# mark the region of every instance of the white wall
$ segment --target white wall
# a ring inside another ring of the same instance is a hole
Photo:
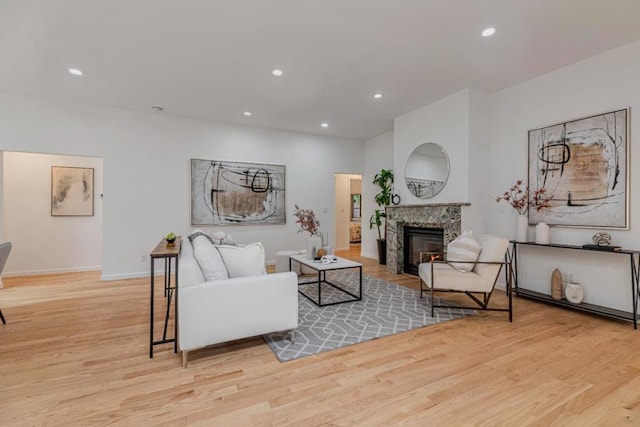
[[[402,200],[401,204],[420,204],[454,202],[466,202],[468,198],[469,168],[468,162],[469,152],[469,113],[470,103],[468,90],[464,90],[396,118],[394,122],[394,137],[393,152],[394,170],[396,174],[395,185],[395,191],[400,195]],[[409,192],[404,177],[405,166],[410,155],[415,148],[425,142],[433,142],[442,146],[446,151],[449,157],[450,167],[449,179],[441,192],[433,198],[426,200],[418,198]]]
[[[485,233],[490,227],[491,209],[495,203],[495,198],[490,187],[487,183],[491,182],[491,178],[493,167],[491,155],[491,100],[489,95],[479,91],[469,90],[469,126],[468,199],[472,206],[462,207],[462,223],[463,229],[472,230],[477,233]]]
[[[278,250],[306,247],[306,236],[298,232],[292,214],[294,204],[314,210],[322,223],[321,231],[334,230],[334,172],[341,171],[360,173],[363,169],[364,145],[363,141],[327,137],[192,119],[163,113],[148,113],[60,102],[46,99],[0,94],[0,150],[23,151],[101,157],[104,162],[104,192],[103,277],[107,279],[149,274],[148,254],[162,237],[170,231],[185,235],[190,229],[189,201],[190,159],[195,158],[286,164],[286,184],[287,224],[279,226],[224,226],[240,244],[262,240],[267,253],[267,260],[273,261]]]
[[[2,226],[6,240],[12,242],[12,251],[5,268],[5,275],[37,274],[66,271],[100,270],[102,259],[102,200],[99,196],[102,192],[102,158],[66,156],[10,152],[4,152],[4,182],[2,198],[4,206]],[[94,168],[94,215],[74,217],[51,217],[51,166],[65,166]]]
[[[376,229],[371,230],[369,227],[369,220],[376,208],[374,197],[378,190],[372,183],[375,174],[379,173],[381,169],[393,169],[393,132],[389,132],[370,139],[366,141],[365,146],[364,161],[365,159],[364,174],[362,180],[362,190],[361,255],[365,257],[376,259],[378,258],[377,245],[376,241],[378,237]]]
[[[630,161],[631,192],[630,197],[630,230],[607,230],[612,236],[615,244],[634,249],[640,249],[640,200],[635,189],[640,179],[640,168],[634,167],[640,163],[640,133],[633,131],[634,124],[640,123],[640,40],[493,94],[492,99],[491,189],[494,196],[504,192],[518,177],[527,180],[527,130],[612,110],[627,106],[631,106]],[[606,301],[616,308],[630,309],[630,277],[628,261],[621,256],[565,251],[543,253],[532,251],[526,258],[534,263],[523,271],[522,281],[548,288],[553,267],[571,273],[585,285],[586,301],[595,303]],[[490,231],[496,234],[513,238],[515,234],[515,214],[507,204],[491,204]],[[552,242],[575,244],[589,243],[596,229],[552,227],[550,234]],[[533,240],[533,226],[529,236]]]

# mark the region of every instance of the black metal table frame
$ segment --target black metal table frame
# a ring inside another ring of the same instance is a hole
[[[290,257],[289,260],[289,270],[292,271],[292,262],[294,261],[301,265],[303,265],[313,269],[318,272],[317,280],[298,282],[298,287],[311,284],[317,284],[318,288],[318,300],[317,302],[303,291],[298,288],[298,292],[319,307],[334,305],[362,300],[362,265],[334,268],[327,270],[318,270],[311,266],[300,262]],[[334,283],[330,282],[326,279],[326,271],[335,271],[349,269],[358,267],[359,273],[359,295],[356,295]],[[322,304],[322,293],[321,291],[323,283],[329,285],[338,290],[352,297],[352,299],[338,301]]]
[[[541,244],[530,242],[519,242],[511,240],[511,251],[507,252],[508,261],[512,264],[514,273],[514,288],[516,295],[555,305],[566,307],[576,310],[595,314],[621,320],[632,321],[634,329],[638,329],[638,310],[640,295],[640,251],[623,249],[619,251],[600,251],[584,248],[582,246],[558,244]],[[630,259],[631,287],[633,312],[630,313],[591,304],[572,304],[538,295],[534,292],[519,288],[518,282],[517,259],[517,248],[518,244],[546,247],[587,251],[607,254],[628,255]]]
[[[174,343],[174,353],[177,353],[177,336],[178,332],[177,327],[178,311],[178,263],[179,256],[151,257],[150,300],[150,327],[149,350],[149,357],[153,359],[153,349],[155,345],[170,343]],[[164,259],[165,263],[164,268],[164,295],[167,300],[163,332],[163,336],[161,340],[154,341],[154,295],[155,259]],[[175,293],[174,312],[174,337],[167,339],[167,335],[168,323],[172,300]],[[171,286],[171,259],[174,258],[175,268],[175,284]]]

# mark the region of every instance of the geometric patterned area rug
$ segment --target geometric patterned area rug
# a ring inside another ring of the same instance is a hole
[[[440,298],[436,297],[437,304],[446,304],[450,307],[435,309],[434,317],[430,316],[431,304],[429,294],[420,300],[418,292],[403,286],[363,274],[363,299],[359,301],[322,307],[318,307],[299,293],[299,327],[295,330],[292,344],[288,331],[263,335],[265,340],[278,359],[283,362],[402,332],[475,314],[474,310],[460,309]],[[327,281],[336,282],[356,295],[358,294],[358,271],[354,269],[327,272]],[[328,285],[322,285],[322,303],[351,298]],[[317,285],[304,285],[302,290],[317,300]]]

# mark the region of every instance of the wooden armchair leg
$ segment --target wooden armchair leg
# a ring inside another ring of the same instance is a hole
[[[183,350],[182,353],[183,362],[182,364],[183,368],[187,368],[188,362],[188,351]]]

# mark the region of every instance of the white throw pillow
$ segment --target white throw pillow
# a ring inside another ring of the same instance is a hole
[[[213,280],[224,280],[229,278],[229,274],[221,256],[217,248],[211,242],[207,236],[199,235],[192,239],[192,243],[194,250],[194,256],[196,259],[206,281]]]
[[[255,242],[242,247],[234,246],[226,246],[222,245],[217,247],[227,268],[228,273],[230,278],[261,275],[266,274],[265,259],[265,254],[263,246],[260,242]]]
[[[479,243],[475,240],[471,231],[466,231],[447,245],[447,259],[452,267],[461,272],[468,272],[472,271],[479,257],[482,248]],[[467,262],[456,262],[458,261],[469,261]]]

